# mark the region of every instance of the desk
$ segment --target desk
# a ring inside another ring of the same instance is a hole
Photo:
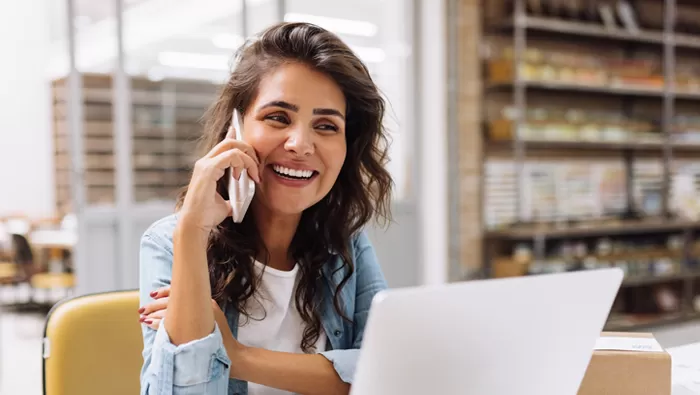
[[[672,395],[700,395],[700,342],[668,349],[666,350],[672,356],[672,376],[673,388]]]

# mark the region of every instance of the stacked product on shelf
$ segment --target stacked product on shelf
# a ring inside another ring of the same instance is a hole
[[[532,108],[526,110],[525,119],[517,133],[514,129],[513,109],[509,108],[502,112],[501,118],[489,121],[488,140],[493,142],[514,141],[516,132],[519,139],[530,142],[572,142],[605,143],[631,143],[657,145],[663,143],[663,136],[659,133],[656,121],[630,118],[623,114],[607,111],[593,112],[580,109],[570,109],[566,110],[542,108]]]
[[[218,87],[209,82],[174,80],[152,81],[140,78],[131,78],[133,149],[132,161],[135,200],[139,202],[153,200],[173,200],[179,189],[187,184],[194,159],[197,140],[201,132],[200,121],[206,109],[212,102]],[[108,75],[82,75],[83,139],[84,178],[87,204],[112,204],[115,200],[115,170],[112,78]],[[67,108],[68,92],[66,79],[61,79],[53,82],[55,156],[57,209],[59,213],[70,212],[71,163],[69,130],[67,120]]]
[[[485,228],[485,275],[499,277],[616,267],[622,268],[627,276],[608,326],[623,329],[700,318],[700,249],[695,235],[700,228],[700,124],[700,67],[696,66],[700,50],[700,17],[700,4],[670,1],[579,1],[513,0],[503,2],[503,13],[487,13],[484,36],[484,124],[485,150],[482,190]],[[677,15],[676,21],[664,16]]]

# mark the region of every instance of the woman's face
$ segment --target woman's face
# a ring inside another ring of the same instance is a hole
[[[275,214],[297,215],[326,196],[336,181],[346,156],[345,121],[346,100],[341,89],[331,78],[304,65],[296,63],[289,63],[281,66],[264,77],[259,84],[257,96],[248,108],[241,127],[244,140],[256,150],[261,166],[261,183],[256,188],[254,204],[260,204]]]

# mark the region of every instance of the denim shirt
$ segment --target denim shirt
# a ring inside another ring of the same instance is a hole
[[[167,395],[190,394],[219,395],[247,395],[247,382],[229,378],[231,362],[224,347],[222,335],[218,326],[206,337],[176,346],[171,342],[162,320],[157,332],[142,324],[144,345],[141,375],[141,395]],[[336,312],[332,297],[325,297],[321,309],[322,327],[327,336],[327,350],[320,353],[331,362],[340,379],[347,383],[352,383],[357,360],[372,299],[376,293],[387,287],[373,248],[365,233],[361,232],[351,239],[351,257],[355,268],[349,280],[342,289],[340,295],[341,307],[345,316],[351,318],[353,322],[346,321]],[[149,293],[161,287],[170,285],[173,259],[173,234],[177,221],[176,215],[171,215],[154,223],[142,236],[140,250],[140,306],[153,302]],[[340,257],[334,256],[325,266],[323,272],[326,285],[326,295],[333,295],[337,286],[344,277],[346,270],[335,270],[343,266]],[[234,337],[237,337],[239,312],[233,307],[227,307],[224,312]]]

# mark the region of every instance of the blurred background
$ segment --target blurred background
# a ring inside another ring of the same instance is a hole
[[[44,318],[51,307],[64,297],[138,287],[138,240],[149,223],[172,212],[177,191],[188,182],[202,115],[229,74],[233,52],[247,37],[278,21],[309,21],[337,33],[363,59],[390,104],[385,122],[392,138],[390,170],[396,182],[392,225],[368,228],[390,286],[398,287],[620,266],[627,274],[606,326],[607,330],[650,331],[667,347],[700,341],[700,189],[700,4],[691,0],[238,0],[22,0],[0,4],[0,111],[0,394],[41,394],[41,361]]]

